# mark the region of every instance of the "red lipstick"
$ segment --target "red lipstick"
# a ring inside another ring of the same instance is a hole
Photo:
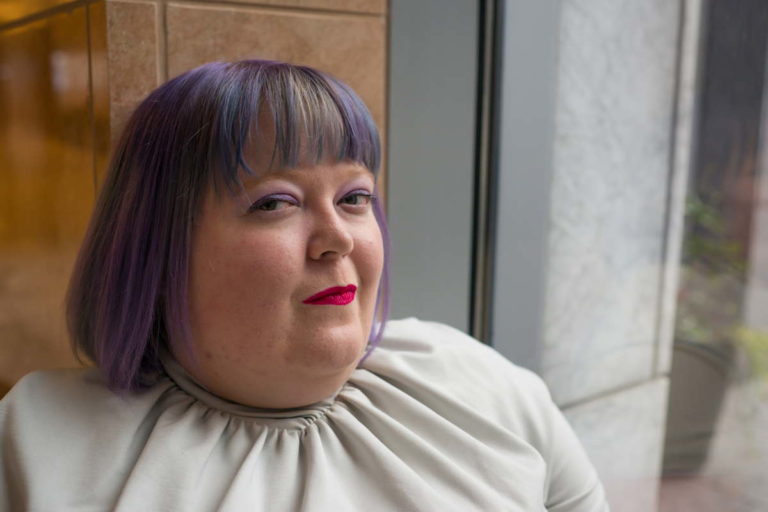
[[[304,304],[321,305],[344,305],[348,304],[354,300],[355,294],[357,288],[354,284],[341,287],[333,287],[326,289],[311,296],[303,301]]]

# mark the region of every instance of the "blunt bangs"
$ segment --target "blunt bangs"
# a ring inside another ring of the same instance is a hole
[[[367,107],[347,85],[313,68],[272,61],[250,60],[230,63],[220,62],[209,63],[177,76],[154,90],[132,113],[115,149],[72,275],[66,301],[68,330],[77,356],[86,355],[101,368],[111,389],[121,393],[143,389],[154,382],[160,369],[159,354],[164,345],[190,349],[191,332],[188,305],[188,268],[193,227],[207,187],[213,186],[217,193],[222,185],[232,193],[242,190],[241,173],[256,174],[243,155],[267,128],[275,137],[269,160],[275,170],[328,160],[357,162],[378,176],[381,154],[378,131]],[[374,213],[384,241],[384,264],[367,351],[361,363],[381,340],[389,308],[389,238],[382,206],[374,200]]]
[[[282,63],[268,62],[254,66],[254,60],[225,65],[224,76],[219,93],[213,96],[220,98],[220,104],[214,108],[210,141],[210,166],[220,172],[210,173],[216,187],[222,181],[233,194],[242,187],[239,177],[240,169],[253,175],[254,171],[244,157],[245,148],[250,145],[259,137],[263,127],[258,124],[266,119],[274,131],[274,146],[269,156],[270,168],[289,169],[301,164],[316,164],[326,158],[336,161],[350,160],[361,164],[377,176],[380,164],[380,145],[378,131],[365,105],[355,93],[344,84],[316,70],[302,66],[288,66]]]

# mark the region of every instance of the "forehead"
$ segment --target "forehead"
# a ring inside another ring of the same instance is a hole
[[[306,126],[299,124],[291,126],[287,131],[284,126],[279,130],[275,124],[275,119],[271,112],[270,107],[264,106],[260,110],[255,122],[251,127],[242,146],[242,157],[248,169],[238,168],[238,178],[243,183],[246,179],[259,178],[274,172],[284,172],[296,169],[330,166],[336,163],[342,163],[335,154],[339,149],[333,146],[336,141],[327,136],[324,141],[315,137],[311,138]],[[295,161],[284,161],[288,148],[296,153]]]
[[[280,164],[279,159],[279,153],[276,138],[276,128],[272,117],[267,107],[261,107],[255,123],[251,128],[243,145],[243,157],[246,163],[249,167],[257,176],[262,175],[273,170]],[[299,144],[304,144],[306,147],[306,142],[300,142],[307,137],[301,137]]]
[[[248,131],[237,145],[241,148],[240,158],[237,169],[229,167],[215,167],[211,169],[206,197],[210,197],[212,192],[216,200],[238,199],[249,200],[248,192],[261,183],[276,179],[319,184],[337,179],[347,179],[358,175],[369,176],[375,187],[376,175],[364,164],[349,159],[339,152],[349,144],[339,138],[333,123],[325,127],[319,126],[310,129],[305,120],[280,124],[270,105],[262,104]]]
[[[334,177],[350,177],[354,175],[369,175],[374,179],[373,173],[362,164],[347,160],[339,160],[333,155],[335,148],[329,146],[317,148],[317,141],[310,142],[307,133],[302,133],[298,127],[293,145],[298,149],[298,164],[290,168],[283,165],[281,157],[280,144],[285,144],[285,140],[279,144],[276,138],[276,131],[272,116],[266,108],[262,108],[259,113],[257,123],[250,131],[243,147],[243,159],[249,169],[239,168],[238,179],[245,187],[271,179],[281,178],[290,180],[311,178],[317,180]]]
[[[294,168],[269,168],[261,167],[255,170],[257,174],[251,174],[244,171],[239,172],[239,179],[245,190],[273,181],[287,181],[306,186],[319,185],[323,183],[336,183],[340,184],[359,177],[363,177],[375,183],[375,177],[364,165],[350,161],[337,161],[329,158],[319,162],[301,162]]]

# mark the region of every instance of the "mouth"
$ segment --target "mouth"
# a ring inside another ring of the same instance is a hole
[[[302,301],[304,304],[319,305],[345,305],[351,303],[354,299],[357,288],[356,286],[351,284],[343,287],[332,287],[317,293]]]

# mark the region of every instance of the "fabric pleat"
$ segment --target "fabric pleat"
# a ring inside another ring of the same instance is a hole
[[[411,318],[390,322],[380,346],[334,395],[309,406],[282,410],[254,408],[224,400],[199,385],[167,352],[162,357],[165,374],[150,391],[121,399],[110,392],[95,369],[37,372],[26,377],[0,403],[3,479],[0,485],[0,509],[9,510],[226,511],[370,512],[413,511],[520,511],[563,510],[577,512],[607,511],[603,489],[590,462],[541,381],[536,375],[511,363],[490,348],[446,325]]]

